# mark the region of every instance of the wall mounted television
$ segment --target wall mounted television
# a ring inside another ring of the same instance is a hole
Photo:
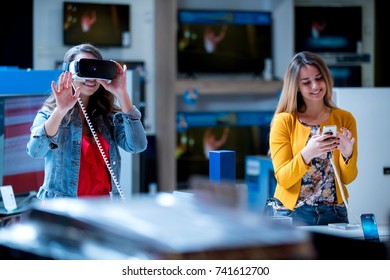
[[[262,11],[200,10],[184,9],[179,9],[177,16],[178,27],[177,32],[177,66],[178,74],[190,75],[203,74],[240,74],[244,73],[257,75],[261,74],[264,68],[264,60],[267,58],[272,58],[272,12]]]
[[[126,4],[105,4],[91,3],[69,2],[63,2],[63,41],[65,45],[76,45],[82,43],[91,43],[97,46],[104,47],[129,47],[131,43],[130,16],[130,5]]]
[[[362,42],[362,6],[339,6],[335,7],[311,6],[297,6],[295,9],[295,51],[311,51],[319,53],[356,53],[360,50],[358,45]]]

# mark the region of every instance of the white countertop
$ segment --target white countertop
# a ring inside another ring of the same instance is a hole
[[[309,231],[314,232],[333,235],[342,237],[358,239],[364,239],[363,231],[360,225],[356,224],[360,226],[354,228],[348,229],[343,229],[333,228],[331,227],[326,225],[322,226],[299,226],[298,228]],[[378,225],[378,230],[380,238],[382,242],[390,240],[390,226],[388,225]]]

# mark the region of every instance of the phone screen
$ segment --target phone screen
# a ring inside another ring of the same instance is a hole
[[[361,214],[361,222],[364,236],[365,240],[370,241],[379,242],[379,235],[375,217],[374,214]]]

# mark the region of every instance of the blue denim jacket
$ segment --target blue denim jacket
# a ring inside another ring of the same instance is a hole
[[[75,112],[71,122],[67,122],[65,118],[62,120],[57,134],[52,137],[47,136],[44,126],[44,122],[50,117],[51,112],[39,110],[32,124],[30,138],[27,144],[26,150],[29,155],[34,158],[45,158],[45,170],[44,181],[38,192],[37,197],[41,199],[64,197],[77,197],[81,145],[82,141],[82,121],[78,112]],[[127,115],[121,112],[112,115],[112,125],[107,125],[102,118],[98,119],[96,130],[101,132],[109,144],[109,154],[107,158],[118,181],[120,180],[121,158],[118,146],[128,152],[137,153],[144,151],[147,146],[146,132],[140,120],[141,114],[135,106]],[[112,195],[117,199],[120,195],[112,180]]]

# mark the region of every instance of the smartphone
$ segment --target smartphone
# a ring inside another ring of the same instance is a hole
[[[337,135],[337,126],[335,125],[327,125],[329,126],[324,126],[322,132],[322,134],[328,134],[333,136],[334,137],[338,136]]]
[[[374,214],[370,213],[364,213],[366,214],[361,214],[360,218],[364,236],[364,240],[374,242],[380,242],[378,230],[375,217]]]

